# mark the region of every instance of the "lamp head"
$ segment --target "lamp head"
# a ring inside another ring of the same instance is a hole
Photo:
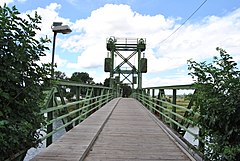
[[[68,25],[62,25],[62,22],[53,22],[52,28],[51,26],[53,32],[56,33],[68,34],[72,32],[72,31]]]
[[[62,22],[53,22],[52,28],[54,26],[61,26],[62,24]]]

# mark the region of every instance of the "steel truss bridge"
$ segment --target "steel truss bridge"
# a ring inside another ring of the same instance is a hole
[[[73,161],[82,160],[104,160],[109,161],[142,160],[175,160],[177,161],[202,160],[202,150],[204,146],[204,140],[199,134],[202,128],[198,127],[199,132],[194,132],[189,129],[190,125],[195,125],[195,119],[200,115],[193,110],[194,104],[192,99],[188,101],[184,106],[177,103],[177,93],[181,90],[195,90],[193,85],[162,86],[154,87],[142,88],[142,73],[147,73],[147,61],[143,53],[146,47],[146,40],[142,38],[138,39],[120,39],[112,37],[107,40],[107,50],[111,53],[105,60],[105,71],[110,73],[110,87],[106,87],[86,84],[80,84],[76,82],[57,80],[52,80],[52,87],[45,91],[46,97],[41,113],[46,117],[47,122],[45,126],[46,132],[41,139],[41,141],[46,141],[46,148],[32,159],[34,161],[42,160],[46,161],[61,160]],[[128,81],[127,85],[132,85],[132,92],[129,98],[122,98],[123,91],[121,85]],[[198,145],[194,146],[183,137],[186,133],[194,138],[198,141]],[[57,140],[53,142],[53,138],[60,130],[65,130],[65,134]],[[66,90],[71,90],[75,91],[74,96],[71,100],[67,100],[67,94]],[[138,57],[138,62],[137,66],[133,65],[130,60],[136,53]],[[114,64],[115,55],[118,55],[122,61],[120,64]],[[128,70],[122,69],[124,64],[129,66],[132,69]],[[62,122],[61,126],[54,127],[53,124],[60,121]],[[128,57],[120,52],[129,52]],[[171,94],[166,95],[166,91],[170,91]]]

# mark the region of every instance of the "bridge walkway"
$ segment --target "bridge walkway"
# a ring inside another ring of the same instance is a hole
[[[109,103],[93,114],[79,125],[74,128],[57,141],[51,145],[33,159],[34,160],[80,160],[93,161],[98,160],[115,161],[138,160],[144,160],[185,161],[194,160],[176,141],[165,132],[156,119],[154,119],[152,114],[145,109],[138,101],[130,98],[119,98],[113,100]]]

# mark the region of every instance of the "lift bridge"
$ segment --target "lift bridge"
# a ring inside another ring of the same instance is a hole
[[[40,140],[46,143],[47,147],[34,157],[31,161],[51,161],[56,160],[75,161],[84,160],[88,161],[101,160],[107,161],[146,160],[179,161],[202,160],[202,151],[204,144],[204,139],[198,134],[201,132],[194,132],[188,127],[194,124],[194,120],[200,115],[192,110],[194,105],[193,100],[188,101],[187,104],[181,105],[177,102],[177,92],[181,90],[190,90],[194,91],[194,87],[191,85],[160,86],[156,87],[146,87],[142,88],[142,74],[147,72],[147,60],[144,56],[144,52],[146,48],[146,39],[142,38],[134,39],[118,39],[111,36],[106,42],[107,49],[110,53],[109,57],[105,58],[105,62],[104,71],[110,73],[110,87],[106,87],[59,80],[54,80],[52,88],[45,92],[47,96],[41,114],[47,116],[47,124],[43,127],[47,131]],[[132,95],[128,98],[122,98],[120,93],[122,92],[120,85],[127,81],[134,87],[134,83],[137,87],[132,89]],[[74,98],[70,101],[66,101],[66,89],[74,88],[76,92]],[[190,143],[185,139],[185,135],[190,135],[199,143],[194,145]],[[130,60],[136,54],[138,58],[137,68],[132,64]],[[52,140],[58,132],[64,130],[65,134],[55,141]],[[114,64],[114,59],[116,54],[123,60],[120,64]],[[124,70],[123,65],[126,64],[132,69],[128,70]],[[61,122],[60,126],[54,127],[54,122]],[[166,95],[166,90],[170,91],[171,95]],[[130,53],[127,57],[125,53]],[[198,127],[199,131],[202,129]]]
[[[147,60],[144,56],[144,52],[146,48],[146,39],[141,38],[135,39],[120,38],[110,37],[107,41],[107,50],[110,51],[110,58],[105,58],[105,62],[104,69],[105,72],[110,72],[110,87],[114,88],[118,85],[119,85],[123,84],[124,80],[126,80],[131,84],[133,89],[134,89],[134,84],[138,83],[137,84],[137,88],[140,89],[142,88],[142,73],[146,73],[147,71]],[[130,59],[137,54],[138,60],[138,65],[137,67],[130,62]],[[122,62],[119,64],[114,65],[115,54],[121,58]],[[123,64],[127,64],[130,69],[131,70],[126,70],[122,69]],[[127,57],[120,53],[123,52],[129,52],[126,54],[130,54]],[[131,78],[129,79],[130,76],[132,76],[132,80]],[[123,79],[121,79],[121,76],[123,76]]]

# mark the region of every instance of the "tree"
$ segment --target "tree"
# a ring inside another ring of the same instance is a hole
[[[67,77],[65,73],[60,71],[55,71],[54,73],[54,77],[57,79],[67,79]]]
[[[85,72],[74,72],[71,77],[70,80],[72,81],[76,81],[80,83],[92,84],[93,80],[93,78],[89,76],[89,74]]]
[[[40,107],[44,96],[42,91],[43,83],[50,72],[49,67],[43,65],[39,66],[36,62],[40,60],[40,56],[45,56],[44,51],[49,49],[43,45],[49,40],[41,38],[40,40],[35,39],[36,31],[41,29],[37,25],[41,23],[41,17],[35,13],[34,18],[27,14],[27,19],[23,19],[18,15],[20,14],[16,7],[8,8],[5,3],[4,7],[0,7],[0,64],[0,121],[0,152],[1,150],[0,160],[4,160],[19,152],[28,150],[30,148],[38,145],[40,134],[39,130],[44,122],[44,117],[40,113],[41,108]]]
[[[240,73],[237,68],[237,64],[233,61],[231,56],[227,52],[220,48],[216,48],[220,53],[220,58],[214,57],[213,63],[208,64],[205,62],[198,63],[189,59],[189,66],[190,74],[195,80],[195,85],[197,92],[197,96],[196,94],[198,108],[196,110],[200,112],[200,116],[198,120],[198,124],[203,130],[203,135],[209,139],[206,139],[205,154],[206,160],[223,160],[240,161]]]
[[[104,86],[109,87],[110,87],[110,78],[106,78],[104,81]]]
[[[130,96],[132,92],[132,88],[126,84],[123,84],[122,88],[123,90],[123,97],[129,97]]]
[[[74,72],[71,77],[72,78],[69,78],[70,81],[74,81],[79,83],[90,84],[94,84],[92,76],[91,78],[88,73],[84,72]],[[66,97],[70,102],[72,99],[72,98],[76,93],[76,87],[70,87],[70,92],[68,92]],[[84,94],[82,95],[86,94],[86,90],[85,89],[81,89],[80,92],[80,94]]]

